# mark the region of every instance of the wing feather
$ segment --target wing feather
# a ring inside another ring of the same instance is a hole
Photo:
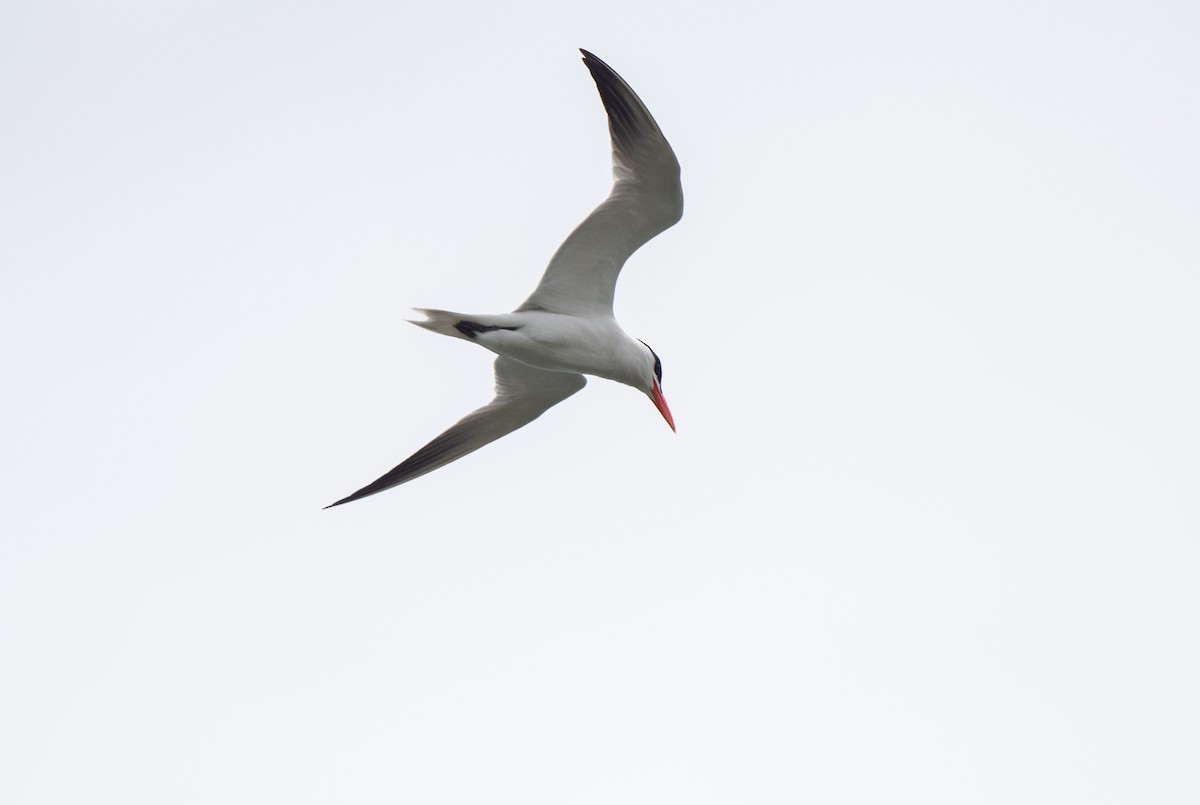
[[[352,494],[326,507],[333,507],[369,496],[406,482],[450,463],[530,423],[547,410],[582,389],[587,384],[584,375],[538,369],[501,355],[494,363],[495,383],[495,397],[490,403],[469,414],[380,478]]]
[[[610,195],[568,237],[555,254],[533,294],[518,310],[543,310],[574,315],[611,316],[616,282],[626,260],[642,245],[680,220],[684,206],[678,159],[643,102],[615,71],[588,51],[580,51],[595,82],[607,114],[612,145],[614,184]]]

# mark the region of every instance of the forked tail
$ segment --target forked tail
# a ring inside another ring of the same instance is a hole
[[[423,320],[408,320],[412,323],[434,332],[449,336],[471,340],[476,339],[479,333],[492,332],[498,330],[512,330],[517,328],[489,322],[497,317],[489,316],[473,316],[442,310],[413,308],[427,318]]]

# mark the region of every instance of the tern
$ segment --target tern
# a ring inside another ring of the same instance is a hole
[[[614,288],[624,263],[637,249],[680,220],[684,207],[678,159],[642,100],[614,70],[587,50],[580,50],[607,112],[611,140],[614,183],[610,195],[570,234],[552,258],[533,294],[515,312],[493,315],[474,315],[434,309],[414,309],[425,318],[411,322],[437,333],[470,341],[499,355],[494,363],[495,397],[490,403],[472,412],[380,478],[326,508],[358,500],[406,482],[444,466],[532,422],[550,408],[584,388],[588,374],[628,385],[646,394],[674,432],[675,424],[662,391],[662,362],[647,344],[626,334],[613,317]]]

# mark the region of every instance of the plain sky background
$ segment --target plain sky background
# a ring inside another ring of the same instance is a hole
[[[6,2],[0,10],[0,491],[0,801],[7,803],[1075,803],[1200,802],[1200,505],[1200,48],[1200,7],[1193,2],[616,2],[600,3]],[[617,317],[662,356],[677,436],[638,392],[599,380],[528,428],[411,484],[330,512],[321,507],[372,480],[491,394],[490,353],[404,324],[412,305],[498,313],[523,301],[562,238],[607,193],[610,175],[604,110],[575,48],[589,48],[626,77],[655,115],[683,164],[686,217],[631,259],[618,290]]]

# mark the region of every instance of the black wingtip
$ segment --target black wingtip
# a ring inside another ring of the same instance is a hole
[[[585,64],[594,63],[603,67],[610,71],[613,69],[601,59],[591,52],[583,48],[578,48],[583,57],[582,60]]]
[[[332,503],[323,508],[322,510],[326,510],[352,501],[358,499],[360,493],[355,493]]]
[[[585,64],[594,63],[601,66],[609,71],[616,72],[601,59],[589,51],[583,48],[579,48],[580,53],[584,56],[582,60]]]

